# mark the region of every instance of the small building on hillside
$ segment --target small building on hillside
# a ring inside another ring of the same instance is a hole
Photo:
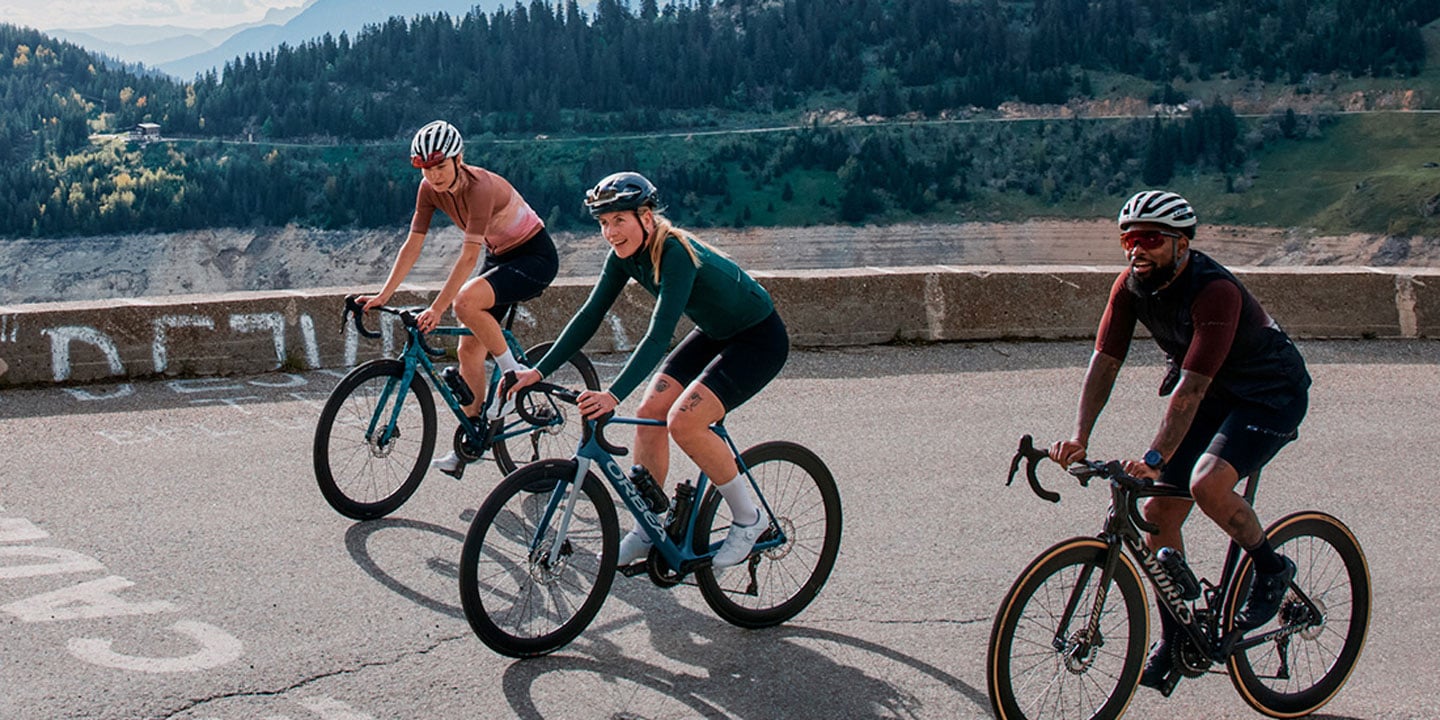
[[[146,123],[139,123],[131,129],[128,139],[131,141],[139,142],[143,144],[147,144],[161,139],[161,126],[156,123],[144,122]]]

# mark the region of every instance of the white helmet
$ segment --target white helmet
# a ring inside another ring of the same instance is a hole
[[[1194,210],[1186,200],[1176,193],[1160,190],[1146,190],[1133,195],[1121,209],[1117,220],[1121,231],[1125,230],[1130,224],[1141,222],[1151,222],[1177,229],[1188,229],[1196,227],[1197,220]]]
[[[428,168],[436,166],[445,160],[460,155],[463,150],[463,140],[459,130],[444,120],[436,120],[419,129],[413,137],[411,145],[411,164],[418,168]]]

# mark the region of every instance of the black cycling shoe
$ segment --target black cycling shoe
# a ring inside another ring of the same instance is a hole
[[[1284,566],[1280,572],[1272,574],[1257,574],[1252,582],[1247,599],[1235,618],[1235,627],[1244,630],[1251,630],[1262,626],[1275,617],[1297,571],[1296,565],[1288,558],[1281,556]]]
[[[1167,637],[1152,644],[1147,660],[1139,680],[1140,685],[1163,691],[1167,678],[1174,670],[1174,661],[1173,654],[1170,649],[1170,643]]]

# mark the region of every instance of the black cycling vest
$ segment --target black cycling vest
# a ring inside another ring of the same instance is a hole
[[[1249,402],[1278,408],[1305,394],[1311,382],[1302,357],[1291,340],[1270,317],[1240,281],[1227,269],[1201,252],[1192,250],[1186,267],[1169,286],[1150,296],[1134,295],[1133,306],[1137,320],[1147,328],[1165,354],[1175,378],[1192,342],[1194,331],[1191,308],[1199,291],[1214,281],[1228,280],[1238,287],[1242,296],[1241,311],[1233,343],[1207,393],[1231,401]],[[1162,394],[1168,394],[1170,388],[1162,388]]]

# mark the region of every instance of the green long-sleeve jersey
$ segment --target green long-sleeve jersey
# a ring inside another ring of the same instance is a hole
[[[723,340],[762,321],[775,310],[768,292],[730,259],[699,243],[690,243],[700,261],[696,265],[678,238],[671,234],[664,239],[659,283],[655,281],[654,267],[649,253],[643,249],[628,258],[619,258],[613,250],[607,255],[599,280],[584,305],[576,313],[548,353],[534,367],[547,376],[577,352],[592,337],[629,280],[634,279],[657,299],[647,331],[609,390],[620,401],[639,386],[665,356],[681,315],[689,318],[705,335]]]

